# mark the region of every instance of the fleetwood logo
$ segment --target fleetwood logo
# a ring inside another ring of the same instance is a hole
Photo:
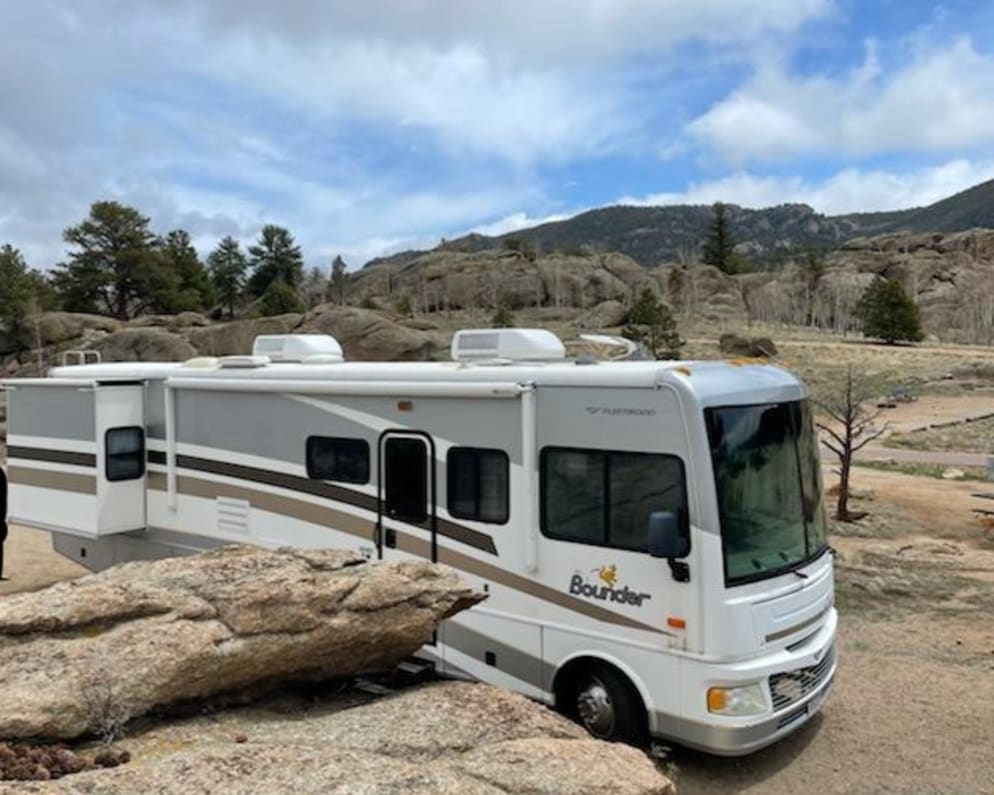
[[[616,564],[595,569],[590,573],[595,573],[601,584],[590,582],[583,574],[575,573],[571,578],[569,590],[570,594],[605,601],[641,606],[644,600],[652,599],[650,594],[633,591],[626,585],[620,589],[616,587],[618,575]]]

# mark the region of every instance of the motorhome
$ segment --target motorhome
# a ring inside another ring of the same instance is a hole
[[[831,689],[836,667],[833,563],[826,540],[818,451],[806,389],[795,376],[775,365],[748,361],[675,362],[568,359],[559,338],[544,330],[490,329],[457,332],[450,363],[346,363],[336,339],[318,334],[257,337],[251,355],[193,359],[184,363],[66,363],[42,378],[6,379],[10,523],[51,531],[57,551],[96,571],[121,561],[189,553],[224,543],[355,549],[374,561],[420,557],[450,565],[490,595],[485,602],[446,621],[420,655],[443,675],[487,681],[558,707],[604,739],[638,740],[647,734],[718,754],[741,755],[765,746],[800,727],[819,710]]]

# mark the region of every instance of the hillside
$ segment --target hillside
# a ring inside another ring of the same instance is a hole
[[[728,215],[740,251],[761,264],[777,265],[799,249],[812,248],[830,250],[853,238],[896,232],[955,232],[978,228],[994,228],[994,181],[989,181],[925,207],[886,212],[826,216],[803,204],[787,204],[755,210],[729,204]],[[445,243],[445,250],[471,252],[501,246],[511,239],[526,241],[541,250],[577,253],[586,250],[623,253],[645,266],[693,260],[711,222],[711,208],[705,205],[650,206],[612,206],[587,211],[566,220],[548,223],[496,237],[473,234]],[[367,267],[406,264],[423,252],[409,251],[369,262]]]

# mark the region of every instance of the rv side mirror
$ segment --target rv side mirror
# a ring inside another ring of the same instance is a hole
[[[689,552],[689,541],[681,531],[679,520],[675,513],[668,511],[652,512],[649,519],[649,552],[652,557],[669,559],[685,557]]]

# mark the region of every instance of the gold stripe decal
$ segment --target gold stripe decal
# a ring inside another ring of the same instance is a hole
[[[11,485],[20,485],[85,494],[96,495],[97,491],[97,480],[95,476],[15,466],[11,465],[7,470],[8,480]]]

